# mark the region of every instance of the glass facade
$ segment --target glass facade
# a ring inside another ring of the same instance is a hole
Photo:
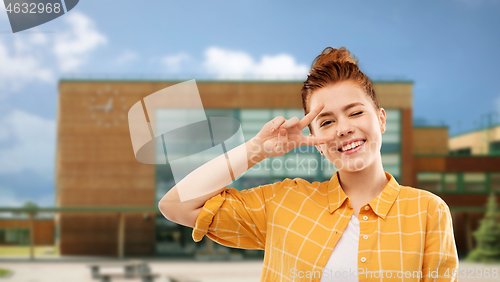
[[[494,141],[490,143],[489,150],[490,155],[500,155],[500,141]]]
[[[441,190],[441,181],[442,175],[439,173],[428,172],[424,172],[422,173],[418,173],[417,177],[418,187],[420,189],[429,190],[427,191],[436,192],[440,192]]]
[[[417,182],[418,180],[417,188],[424,189],[433,192],[444,194],[470,194],[477,193],[481,194],[488,193],[491,191],[500,191],[500,173],[470,172],[445,173],[433,172],[420,172],[417,176]]]
[[[281,181],[285,178],[291,178],[300,177],[311,182],[329,180],[337,169],[334,165],[318,152],[315,146],[301,146],[280,157],[269,158],[256,165],[228,185],[238,190],[249,189],[261,185]],[[178,257],[183,256],[192,257],[211,249],[213,253],[238,253],[246,257],[263,257],[263,251],[255,250],[238,250],[221,246],[217,244],[213,245],[207,237],[203,238],[204,244],[197,244],[191,239],[192,228],[182,226],[165,219],[162,215],[158,215],[156,222],[156,251],[157,255]],[[256,135],[267,122],[277,116],[283,116],[287,119],[295,116],[303,118],[303,109],[205,109],[206,117],[231,117],[240,121],[245,141],[247,141]],[[386,131],[382,136],[382,161],[385,170],[390,173],[399,181],[401,174],[401,112],[396,109],[388,109],[387,114],[387,122]],[[157,152],[159,156],[166,153],[170,159],[178,157],[189,152],[183,150],[182,144],[190,143],[191,148],[193,143],[200,144],[200,151],[208,146],[218,145],[210,141],[207,146],[207,140],[190,140],[188,135],[183,135],[165,148],[162,144],[157,144]],[[158,202],[175,184],[170,165],[156,165],[156,196]],[[156,114],[158,131],[166,124],[179,121],[182,125],[189,121],[190,109],[160,109]],[[216,156],[208,154],[195,161],[205,162]],[[307,127],[303,129],[303,135],[310,135]],[[168,149],[177,148],[174,151]]]
[[[21,228],[17,227],[19,228],[0,228],[0,245],[10,245],[25,246],[29,245],[30,239],[30,229],[28,228]]]
[[[455,156],[470,156],[472,153],[472,149],[470,148],[461,148],[463,149],[459,149],[451,151],[450,150],[450,155]]]

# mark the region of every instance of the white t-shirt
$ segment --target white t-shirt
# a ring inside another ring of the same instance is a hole
[[[360,232],[359,219],[353,215],[352,216],[347,226],[338,242],[334,248],[322,274],[320,282],[328,282],[332,281],[339,282],[358,282],[358,249]]]

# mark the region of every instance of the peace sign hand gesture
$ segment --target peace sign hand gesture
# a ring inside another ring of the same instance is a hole
[[[320,103],[319,105],[300,120],[296,116],[288,120],[281,116],[276,117],[264,125],[257,135],[253,138],[252,142],[261,148],[260,152],[265,158],[273,156],[280,156],[285,154],[296,147],[304,145],[316,145],[334,140],[334,136],[320,137],[304,136],[301,131],[314,120],[324,107],[324,104]]]

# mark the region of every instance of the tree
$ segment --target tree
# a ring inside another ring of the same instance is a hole
[[[476,240],[476,248],[470,252],[465,261],[486,262],[500,262],[500,223],[498,219],[497,205],[495,195],[492,191],[488,199],[487,210],[484,217],[480,222],[479,228],[472,234]]]
[[[39,207],[37,204],[31,201],[26,201],[21,208],[36,209],[40,208]],[[26,212],[13,212],[14,215],[22,215],[26,214]],[[38,212],[34,212],[34,215],[38,214],[36,213]]]

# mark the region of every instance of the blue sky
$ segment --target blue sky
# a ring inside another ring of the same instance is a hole
[[[48,207],[54,204],[54,175],[57,96],[57,82],[61,77],[168,78],[226,77],[247,78],[278,78],[291,77],[304,78],[312,59],[328,46],[337,47],[345,46],[358,58],[361,69],[374,80],[410,80],[414,82],[414,118],[434,124],[447,124],[452,134],[475,128],[486,121],[483,115],[500,111],[500,91],[497,86],[500,62],[500,2],[493,0],[394,1],[197,1],[82,0],[71,12],[55,20],[24,32],[12,34],[4,7],[0,12],[0,195],[0,205],[19,205],[30,199]]]

